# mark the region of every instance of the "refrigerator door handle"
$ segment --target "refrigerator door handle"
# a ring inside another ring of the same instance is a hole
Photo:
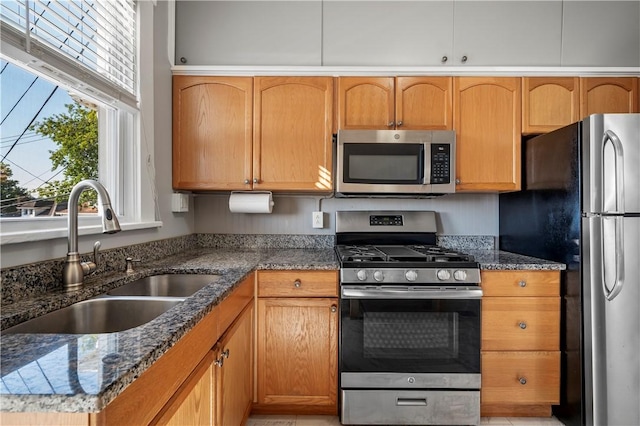
[[[623,239],[624,231],[623,226],[624,218],[616,216],[614,217],[602,217],[603,222],[601,228],[600,242],[601,246],[603,263],[601,270],[602,277],[602,283],[604,295],[608,301],[612,301],[622,290],[624,283],[624,243]],[[614,220],[614,240],[612,256],[607,256],[607,249],[605,233],[605,222],[609,220]],[[615,266],[613,285],[610,288],[607,284],[607,268],[608,264],[607,259],[615,259]]]
[[[602,142],[602,164],[601,187],[603,192],[602,197],[602,212],[611,213],[624,213],[624,164],[623,149],[622,142],[613,130],[605,130]],[[609,170],[606,153],[608,142],[610,142],[613,149],[613,171]],[[606,196],[612,186],[613,185],[615,200],[609,200]]]

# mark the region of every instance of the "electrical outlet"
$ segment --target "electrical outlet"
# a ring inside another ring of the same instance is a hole
[[[323,216],[323,212],[319,211],[316,211],[312,213],[312,227],[315,228],[323,228],[324,226],[323,221],[324,217]]]

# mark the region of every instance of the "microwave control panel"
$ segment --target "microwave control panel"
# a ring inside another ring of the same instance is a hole
[[[430,180],[431,184],[447,184],[451,182],[450,169],[451,159],[450,144],[431,144],[431,173]]]

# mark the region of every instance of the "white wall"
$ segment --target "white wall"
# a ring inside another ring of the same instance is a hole
[[[191,234],[194,228],[194,219],[193,210],[189,213],[171,213],[171,205],[172,183],[171,184],[172,155],[171,148],[172,138],[171,115],[172,111],[171,72],[167,46],[168,34],[168,2],[160,1],[154,7],[152,2],[139,2],[146,13],[141,13],[141,19],[153,19],[153,32],[147,32],[141,35],[148,47],[141,51],[141,63],[153,62],[153,73],[147,73],[141,77],[141,90],[143,99],[151,100],[143,105],[143,124],[147,141],[146,149],[153,154],[155,173],[155,187],[158,198],[157,218],[163,222],[163,226],[159,228],[125,231],[112,235],[98,235],[80,236],[79,241],[79,252],[84,253],[91,252],[94,241],[100,240],[104,249],[120,247],[151,241]],[[57,258],[65,257],[67,250],[67,237],[37,242],[10,244],[1,246],[1,260],[0,264],[2,268]],[[147,198],[151,190],[150,185],[146,185],[143,196]]]
[[[270,214],[241,214],[229,212],[228,203],[229,195],[202,194],[194,197],[195,213],[195,233],[245,234],[331,234],[335,232],[334,214],[336,210],[435,210],[438,214],[438,235],[488,235],[497,236],[499,231],[498,216],[498,196],[494,194],[454,194],[428,199],[404,199],[324,198],[320,196],[282,195],[274,194],[274,211]],[[312,212],[317,210],[325,211],[325,229],[312,229]]]

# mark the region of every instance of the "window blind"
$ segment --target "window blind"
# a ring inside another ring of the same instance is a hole
[[[84,71],[92,73],[101,80],[106,80],[119,91],[123,90],[135,99],[137,98],[136,53],[136,31],[135,0],[1,0],[1,18],[3,26],[8,24],[23,35],[22,46],[27,53],[38,43],[50,48],[43,51],[65,56],[81,66]],[[47,61],[46,55],[39,54],[42,60]],[[77,73],[72,73],[73,77],[78,77]],[[53,58],[55,63],[60,63]]]

